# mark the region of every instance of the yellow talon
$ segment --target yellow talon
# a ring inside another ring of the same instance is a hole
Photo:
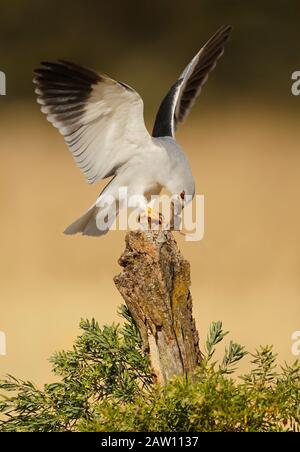
[[[163,215],[159,212],[160,213],[157,213],[150,207],[147,208],[147,213],[148,221],[151,222],[152,220],[156,222],[160,225],[164,224],[164,219]]]

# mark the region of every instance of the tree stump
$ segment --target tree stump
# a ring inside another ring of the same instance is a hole
[[[190,292],[190,265],[182,256],[170,231],[133,231],[126,234],[126,248],[119,260],[119,264],[123,267],[123,271],[115,277],[114,281],[124,300],[140,332],[145,350],[149,355],[155,381],[164,385],[172,376],[188,374],[194,370],[201,360],[201,354],[199,348],[199,339],[192,313],[192,300]]]

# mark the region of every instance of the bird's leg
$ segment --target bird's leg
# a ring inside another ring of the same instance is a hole
[[[154,224],[163,225],[164,223],[164,218],[161,212],[156,212],[153,208],[148,206],[147,209],[147,216],[149,225],[151,228],[151,223],[153,222]]]
[[[147,206],[146,208],[141,211],[138,217],[138,221],[142,224],[146,224],[150,229],[154,225],[162,225],[164,220],[162,214],[160,213],[155,212],[155,210],[151,207]]]
[[[166,222],[165,221],[162,213],[160,212],[156,212],[152,206],[148,205],[139,213],[138,220],[138,222],[143,226],[145,226],[151,230],[155,226],[157,230],[157,227],[162,226],[162,227],[166,226]]]

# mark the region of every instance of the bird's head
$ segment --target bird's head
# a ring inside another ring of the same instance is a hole
[[[172,201],[177,207],[178,214],[187,204],[191,202],[194,197],[195,193],[195,189],[194,180],[189,173],[189,177],[179,178],[175,183],[169,182],[168,189],[172,195]]]

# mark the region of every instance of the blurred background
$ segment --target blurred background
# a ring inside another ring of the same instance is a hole
[[[54,351],[70,347],[78,332],[80,318],[96,318],[100,324],[118,321],[117,308],[122,301],[111,279],[120,270],[117,261],[124,247],[124,232],[112,232],[101,239],[63,236],[62,231],[94,201],[102,185],[88,186],[73,161],[62,138],[39,111],[33,91],[32,73],[41,60],[67,59],[103,72],[134,87],[144,99],[146,123],[151,131],[155,113],[163,95],[204,42],[225,22],[235,27],[224,56],[211,76],[186,123],[180,127],[177,137],[188,154],[197,184],[197,193],[205,195],[205,238],[199,242],[185,242],[178,236],[179,247],[191,264],[194,311],[202,343],[211,321],[221,319],[233,340],[240,341],[251,352],[261,344],[273,344],[281,359],[291,361],[291,333],[300,329],[300,218],[299,207],[300,185],[300,160],[299,137],[300,99],[291,95],[291,73],[300,69],[300,2],[295,0],[274,2],[270,0],[249,2],[212,0],[107,2],[94,0],[68,1],[2,0],[1,5],[0,68],[7,76],[7,96],[0,96],[0,203],[1,211],[0,234],[0,330],[7,334],[7,356],[0,356],[0,376],[9,373],[40,383],[52,380],[48,358]]]

